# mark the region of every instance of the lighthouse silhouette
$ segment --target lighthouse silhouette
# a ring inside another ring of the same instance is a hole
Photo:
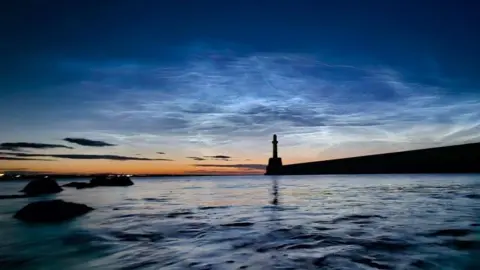
[[[274,133],[272,142],[273,146],[273,155],[269,160],[265,175],[277,175],[281,174],[282,170],[282,159],[278,157],[278,144],[277,135],[275,134]]]

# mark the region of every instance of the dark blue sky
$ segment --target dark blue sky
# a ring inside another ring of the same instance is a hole
[[[4,29],[2,38],[7,59],[36,68],[32,57],[47,58],[80,58],[95,61],[118,59],[126,60],[155,61],[177,60],[183,56],[183,52],[175,52],[175,48],[196,41],[211,43],[228,43],[239,44],[239,50],[246,52],[302,52],[328,55],[332,58],[341,59],[346,58],[361,63],[391,65],[415,69],[433,69],[431,61],[438,61],[440,72],[467,80],[478,75],[475,56],[479,43],[478,26],[480,22],[478,18],[479,4],[474,1],[99,1],[13,1],[16,5],[3,3],[2,22]]]
[[[279,132],[292,161],[307,160],[455,143],[477,140],[480,103],[479,83],[480,5],[474,1],[182,1],[2,1],[0,9],[0,99],[0,123],[3,127],[0,136],[5,141],[54,142],[67,136],[77,136],[106,140],[117,145],[115,151],[130,156],[136,151],[147,155],[150,147],[168,148],[175,144],[175,159],[180,160],[186,156],[229,152],[233,155],[262,159],[269,155],[268,139],[272,132]],[[295,154],[295,149],[309,149],[307,153]]]

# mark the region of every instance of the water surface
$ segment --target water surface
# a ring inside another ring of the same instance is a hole
[[[133,187],[105,187],[81,190],[67,188],[60,194],[37,198],[2,200],[0,204],[0,269],[288,269],[480,269],[480,175],[367,175],[363,176],[279,176],[205,177],[171,178],[137,178]],[[54,198],[86,204],[96,209],[88,214],[65,223],[50,225],[29,225],[13,219],[12,215],[29,202]],[[25,182],[0,182],[1,194],[13,194],[24,186]]]

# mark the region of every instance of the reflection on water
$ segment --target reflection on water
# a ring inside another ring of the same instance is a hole
[[[278,205],[278,196],[279,198],[278,191],[278,178],[277,176],[273,176],[272,183],[273,181],[273,189],[272,187],[273,193],[272,192],[273,196],[272,204],[274,205]]]
[[[0,269],[319,269],[479,269],[480,180],[477,175],[451,176],[426,175],[422,176],[304,176],[300,177],[270,176],[179,178],[135,179],[136,185],[128,188],[118,187],[83,190],[67,189],[61,193],[43,198],[6,200],[0,201]],[[84,203],[95,208],[93,212],[69,222],[52,225],[27,225],[11,218],[14,212],[30,201],[46,198],[58,198],[73,202]],[[0,183],[1,193],[13,193],[20,189],[24,183]]]

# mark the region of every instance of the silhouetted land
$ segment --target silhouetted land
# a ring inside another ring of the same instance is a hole
[[[480,173],[480,143],[472,143],[468,144],[442,147],[407,151],[365,156],[314,162],[284,165],[277,174],[286,175],[330,174],[374,174],[439,173]]]

